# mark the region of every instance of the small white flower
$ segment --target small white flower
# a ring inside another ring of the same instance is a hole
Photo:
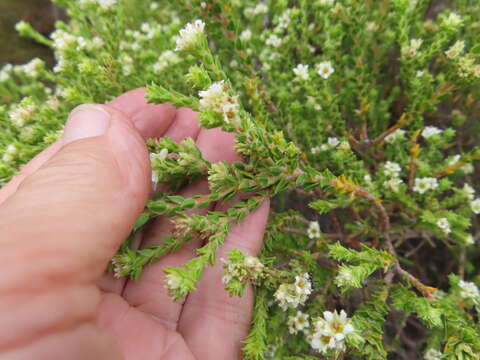
[[[47,104],[52,110],[57,111],[60,107],[60,102],[57,96],[50,96],[47,101]]]
[[[318,64],[317,65],[317,72],[322,78],[327,79],[329,78],[332,73],[334,73],[334,69],[332,64],[330,61],[326,61]]]
[[[23,127],[26,123],[29,117],[32,116],[36,109],[35,105],[30,103],[25,103],[27,104],[20,104],[10,110],[8,114],[11,122],[17,126],[19,127]]]
[[[440,360],[442,353],[435,349],[431,348],[425,353],[424,358],[424,360]]]
[[[476,214],[480,214],[480,198],[477,198],[470,203],[472,211]]]
[[[432,126],[428,126],[424,128],[421,134],[426,140],[432,136],[437,135],[442,133],[442,130],[436,127]]]
[[[389,177],[395,178],[398,177],[402,169],[401,169],[400,165],[394,162],[388,161],[384,164],[383,170],[384,174]]]
[[[273,34],[272,35],[271,34],[267,40],[266,39],[266,44],[270,46],[272,46],[278,48],[282,43],[282,39],[277,36],[278,35]]]
[[[311,239],[315,239],[320,238],[320,230],[319,223],[316,221],[312,221],[311,223],[310,221],[309,227],[307,231],[308,237]]]
[[[423,40],[421,39],[411,39],[411,40],[408,46],[404,46],[402,49],[402,54],[405,56],[413,57],[413,56],[417,55],[418,51],[421,46],[423,42]]]
[[[464,193],[466,198],[470,200],[473,200],[475,196],[475,191],[473,187],[466,183],[465,183],[462,189],[462,190]]]
[[[256,15],[266,14],[268,11],[269,10],[267,5],[263,3],[260,3],[254,8],[253,13]]]
[[[385,137],[385,142],[390,143],[390,144],[395,142],[400,139],[403,139],[406,132],[407,131],[405,131],[401,129],[397,129],[397,130],[390,134]]]
[[[436,221],[436,225],[446,234],[449,234],[451,231],[451,227],[449,222],[447,218],[441,218]]]
[[[337,147],[340,143],[340,141],[335,137],[329,137],[327,140],[327,142],[328,146],[332,148]]]
[[[325,354],[328,350],[333,349],[341,351],[345,349],[345,337],[354,331],[354,328],[351,322],[344,310],[339,313],[335,310],[334,312],[326,311],[323,313],[323,317],[316,320],[314,324],[314,329],[307,339],[313,349]]]
[[[28,63],[23,66],[23,69],[26,74],[30,77],[35,78],[37,77],[44,66],[44,62],[41,60],[37,58],[35,58]]]
[[[465,240],[465,245],[469,246],[470,245],[474,245],[475,243],[475,241],[472,235],[470,234],[469,234],[465,237],[464,242]]]
[[[278,26],[281,29],[286,29],[289,25],[291,20],[290,17],[291,10],[289,9],[288,9],[279,17]]]
[[[252,31],[249,29],[243,30],[239,37],[240,39],[240,40],[245,42],[250,40],[252,36]]]
[[[445,52],[446,56],[450,59],[454,59],[462,55],[465,49],[465,42],[463,41],[456,41],[454,45],[453,45]]]
[[[159,7],[159,3],[157,2],[152,2],[150,6],[150,10],[157,10]]]
[[[176,51],[180,51],[187,50],[197,45],[204,33],[205,27],[205,23],[201,20],[197,20],[192,23],[188,23],[180,32],[178,37],[176,41]]]
[[[460,280],[458,284],[460,288],[460,296],[467,299],[474,299],[480,297],[480,292],[478,288],[474,283],[461,280]]]
[[[304,81],[308,80],[309,78],[309,74],[308,70],[309,66],[307,65],[302,64],[298,64],[293,70],[294,73],[299,80]]]
[[[474,172],[474,168],[472,164],[470,163],[468,163],[460,167],[460,170],[466,174],[472,174]]]
[[[345,339],[345,336],[353,332],[354,328],[347,316],[346,312],[343,310],[341,310],[340,314],[336,311],[333,312],[327,311],[323,313],[325,321],[325,327],[324,331],[333,335],[336,341],[340,341]]]
[[[4,152],[2,159],[5,162],[11,162],[14,158],[18,151],[15,145],[11,144],[7,146]]]
[[[292,316],[289,317],[287,323],[289,327],[289,330],[290,334],[296,334],[300,331],[302,331],[308,328],[310,324],[308,319],[310,315],[300,312],[302,311],[297,311],[296,315]]]
[[[311,153],[314,155],[318,154],[319,152],[320,154],[320,147],[316,146],[311,148]]]
[[[422,194],[429,190],[433,190],[437,188],[438,188],[438,182],[436,178],[432,178],[426,177],[428,178],[416,178],[414,184],[413,191],[417,192],[421,194]]]
[[[392,178],[392,179],[385,181],[383,184],[384,187],[394,192],[398,192],[399,188],[400,185],[404,183],[403,182],[401,179],[397,178]]]
[[[453,12],[451,13],[450,13],[448,17],[444,19],[443,24],[449,27],[456,27],[461,24],[462,24],[463,20],[462,17],[457,14]]]
[[[223,115],[225,122],[229,122],[237,117],[238,113],[238,106],[237,99],[229,95],[226,91],[224,81],[222,81],[213,83],[207,90],[201,91],[199,92],[200,100],[199,104],[201,110],[210,110],[214,111]]]

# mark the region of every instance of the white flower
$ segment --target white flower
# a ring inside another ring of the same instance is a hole
[[[47,105],[53,110],[55,111],[59,109],[60,107],[60,102],[57,96],[50,96],[47,101]]]
[[[345,337],[354,331],[354,327],[351,323],[351,319],[347,318],[347,313],[343,310],[339,313],[335,310],[334,312],[326,311],[323,314],[323,318],[318,318],[314,324],[314,329],[307,339],[312,347],[314,349],[322,353],[326,353],[329,349],[344,350],[345,346]]]
[[[14,124],[19,127],[23,127],[26,123],[27,119],[35,112],[36,108],[34,104],[29,103],[23,104],[21,103],[9,111],[8,116],[9,114],[10,121]]]
[[[6,64],[0,71],[0,82],[4,82],[10,79],[10,73],[11,73],[13,69],[13,65],[9,64]]]
[[[304,274],[296,276],[294,285],[297,293],[301,298],[305,297],[305,301],[307,296],[311,294],[312,290],[312,288],[308,273],[304,273]]]
[[[330,77],[330,76],[334,71],[334,69],[332,64],[330,61],[326,61],[318,64],[317,65],[317,72],[322,78],[326,79]]]
[[[327,142],[328,146],[332,148],[337,147],[340,143],[340,142],[337,138],[333,137],[329,137],[327,140]]]
[[[446,234],[449,234],[451,231],[451,227],[449,222],[447,218],[441,218],[436,221],[436,225]]]
[[[169,291],[174,292],[179,289],[181,288],[183,280],[180,276],[175,273],[171,273],[166,275],[166,279],[165,284],[166,287]]]
[[[416,178],[414,184],[413,191],[417,192],[421,194],[425,193],[426,191],[431,190],[438,188],[438,182],[436,178],[426,177],[428,178]]]
[[[300,81],[305,81],[309,79],[309,74],[308,70],[309,66],[307,65],[302,64],[298,64],[293,70],[294,73]]]
[[[403,139],[406,132],[407,131],[405,131],[401,129],[397,129],[397,130],[390,134],[385,137],[385,142],[389,143],[393,143],[398,140],[401,139]]]
[[[283,29],[287,28],[289,25],[291,20],[290,17],[291,10],[289,9],[288,9],[279,17],[278,26],[278,28]]]
[[[437,135],[442,133],[442,130],[436,127],[432,126],[428,126],[424,128],[421,134],[426,140],[432,136]]]
[[[472,211],[476,214],[480,214],[480,198],[477,198],[470,203]]]
[[[204,33],[205,23],[201,20],[197,20],[193,23],[189,23],[180,31],[179,36],[176,41],[176,51],[180,51],[187,50],[197,45]]]
[[[5,162],[11,162],[14,158],[18,151],[15,145],[11,144],[7,146],[4,152],[2,159]]]
[[[207,90],[199,92],[200,100],[199,104],[201,110],[210,110],[214,111],[223,115],[224,121],[228,123],[232,120],[236,119],[238,112],[238,106],[237,99],[229,95],[226,91],[224,81],[222,81],[213,83]]]
[[[77,38],[74,36],[68,33],[63,30],[57,30],[51,34],[51,38],[53,39],[55,47],[58,51],[63,52],[70,49],[74,48],[77,44]]]
[[[460,288],[460,296],[467,299],[474,299],[480,297],[480,292],[478,288],[474,283],[461,280],[460,280],[458,284]]]
[[[157,2],[152,2],[150,6],[150,10],[157,10],[159,7],[159,3]]]
[[[273,34],[272,35],[271,34],[267,40],[266,39],[266,44],[270,46],[277,47],[279,47],[282,43],[282,39],[277,36],[278,35]]]
[[[41,60],[37,58],[35,58],[28,63],[23,66],[23,69],[25,73],[29,76],[33,78],[37,77],[44,66],[44,62]]]
[[[460,167],[460,170],[464,172],[466,174],[472,174],[474,172],[474,168],[472,164],[470,163],[468,163]]]
[[[386,176],[395,178],[398,177],[402,169],[401,169],[400,165],[394,162],[388,161],[384,164],[383,171]]]
[[[155,73],[156,74],[160,74],[164,69],[170,65],[175,64],[181,61],[180,57],[174,52],[170,50],[165,50],[160,56],[157,62],[153,65],[153,69]]]
[[[325,353],[330,349],[332,349],[336,347],[336,343],[335,338],[327,334],[323,334],[322,332],[317,332],[313,334],[308,339],[311,347],[321,353]]]
[[[239,37],[240,39],[240,40],[245,42],[250,40],[252,36],[252,31],[249,29],[243,30]]]
[[[455,27],[461,24],[463,21],[462,17],[457,14],[453,12],[451,13],[450,13],[448,17],[444,19],[443,24],[450,27]]]
[[[475,191],[473,187],[466,183],[465,183],[462,189],[462,190],[464,193],[466,198],[470,199],[468,200],[473,200],[475,196]]]
[[[256,15],[264,14],[268,12],[268,7],[267,5],[263,3],[259,3],[253,10],[253,13]]]
[[[372,185],[372,179],[371,175],[367,174],[366,173],[363,178],[366,184],[368,185]]]
[[[431,348],[425,353],[424,358],[424,360],[440,360],[442,353],[435,349]]]
[[[466,42],[458,40],[460,41],[456,41],[454,45],[453,45],[445,52],[446,56],[450,59],[454,59],[463,54],[463,53],[465,49],[465,43]]]
[[[343,310],[341,310],[340,314],[336,311],[332,312],[326,311],[323,313],[325,321],[323,331],[330,334],[334,337],[336,341],[340,341],[345,339],[345,336],[354,331],[354,328],[347,316],[346,312]]]
[[[411,40],[408,46],[404,46],[402,49],[402,55],[412,57],[416,55],[423,42],[423,40],[421,39],[411,39]]]
[[[399,189],[399,185],[403,184],[403,182],[401,179],[397,178],[392,178],[392,179],[385,181],[383,184],[384,187],[394,192],[397,192]]]
[[[308,237],[311,239],[315,239],[320,238],[320,230],[319,223],[316,221],[312,221],[311,223],[310,221],[309,227],[307,231]]]
[[[469,246],[470,245],[474,245],[475,243],[475,241],[472,235],[470,234],[469,234],[465,237],[464,242],[465,240],[465,245]]]
[[[309,326],[309,315],[301,312],[302,311],[297,311],[296,315],[292,316],[289,317],[287,323],[289,327],[289,330],[290,334],[295,334],[308,328]]]
[[[300,305],[305,303],[312,290],[311,282],[310,282],[308,274],[304,274],[295,277],[295,282],[290,284],[281,284],[275,293],[274,296],[279,305],[284,311],[290,308],[296,308]]]
[[[314,155],[318,154],[319,152],[320,154],[320,147],[316,146],[311,148],[311,153]]]

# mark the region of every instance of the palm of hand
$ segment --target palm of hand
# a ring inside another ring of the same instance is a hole
[[[268,204],[264,204],[257,211],[249,216],[239,225],[234,225],[218,255],[216,265],[206,270],[197,290],[181,302],[171,302],[164,285],[163,267],[180,266],[195,256],[195,250],[203,244],[202,238],[192,241],[177,252],[166,256],[145,270],[139,281],[116,279],[109,275],[98,276],[122,239],[120,238],[105,246],[101,244],[69,243],[58,254],[47,250],[39,256],[39,249],[49,249],[48,238],[58,236],[69,237],[60,230],[46,229],[40,218],[31,228],[39,227],[49,233],[43,246],[20,245],[9,259],[13,269],[0,284],[0,311],[10,308],[15,309],[0,322],[0,359],[125,359],[129,360],[236,359],[241,358],[241,344],[248,331],[252,308],[252,290],[248,288],[243,298],[231,298],[222,287],[222,259],[233,247],[254,255],[259,250],[268,213]],[[131,119],[144,137],[168,136],[176,141],[189,137],[195,139],[205,158],[211,161],[235,161],[238,157],[233,150],[233,137],[218,130],[200,130],[193,112],[187,109],[174,110],[167,106],[145,105],[142,89],[123,95],[109,104]],[[15,203],[8,208],[10,196],[22,197],[22,186],[40,188],[38,176],[28,177],[46,163],[58,149],[60,145],[54,145],[25,167],[21,175],[0,191],[0,211],[4,209],[5,217],[0,213],[0,225],[14,229],[16,220],[6,214],[15,212]],[[168,218],[159,218],[136,240],[137,246],[143,247],[161,243],[161,239],[169,235],[172,229]],[[201,180],[184,188],[179,194],[186,196],[208,192],[207,180]],[[125,234],[138,214],[134,212],[123,225],[111,220],[108,227]],[[92,233],[98,238],[104,232],[93,229]],[[36,258],[34,266],[27,259]],[[222,209],[222,204],[217,204],[215,209]],[[96,207],[96,211],[110,211]],[[56,220],[63,221],[63,213]],[[32,282],[32,273],[38,274]],[[27,300],[21,293],[29,294]],[[55,213],[49,217],[56,219]]]

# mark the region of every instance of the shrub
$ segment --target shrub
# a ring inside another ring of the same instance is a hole
[[[236,149],[243,161],[236,163],[209,163],[190,138],[178,144],[166,138],[149,141],[154,180],[175,189],[201,177],[208,177],[211,195],[186,198],[159,193],[151,199],[132,232],[132,236],[155,216],[170,216],[176,232],[161,245],[134,251],[127,240],[111,263],[117,276],[140,277],[143,267],[178,248],[200,232],[208,241],[196,257],[180,268],[165,268],[172,299],[181,299],[194,289],[205,268],[216,262],[216,252],[234,222],[240,221],[266,198],[276,198],[261,253],[257,259],[234,249],[224,261],[226,289],[234,296],[241,296],[248,281],[257,289],[254,322],[244,345],[245,359],[306,359],[327,358],[370,359],[403,358],[423,353],[426,359],[480,359],[478,269],[477,234],[480,199],[476,197],[474,164],[480,157],[478,143],[480,103],[480,3],[468,0],[445,1],[433,0],[272,0],[268,1],[234,0],[182,0],[171,2],[112,0],[56,0],[69,11],[70,23],[58,22],[50,40],[22,22],[17,25],[18,32],[54,49],[58,63],[50,71],[39,58],[23,66],[6,66],[0,71],[1,183],[6,183],[24,163],[58,138],[68,113],[76,104],[104,102],[128,90],[146,85],[148,101],[189,107],[199,112],[198,119],[204,128],[219,127],[236,135]],[[247,193],[227,211],[188,216],[186,210],[236,198]]]

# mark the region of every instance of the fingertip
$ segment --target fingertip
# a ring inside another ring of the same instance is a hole
[[[138,130],[144,139],[153,138],[157,138],[162,137],[174,120],[176,112],[176,108],[169,104],[163,104],[157,105],[148,103],[145,97],[146,89],[144,88],[139,88],[128,92],[118,97],[107,104],[110,107],[119,110],[127,116]]]

